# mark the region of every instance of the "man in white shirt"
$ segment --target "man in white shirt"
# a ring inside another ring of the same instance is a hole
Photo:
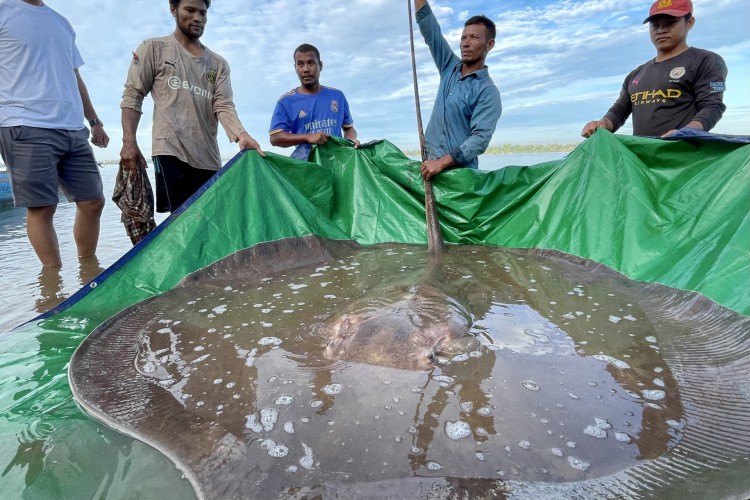
[[[58,267],[62,265],[57,236],[53,223],[57,205],[59,188],[77,206],[74,233],[79,258],[95,256],[99,235],[100,219],[104,203],[101,179],[92,149],[88,143],[89,131],[83,125],[84,116],[90,122],[92,143],[100,147],[106,147],[109,139],[92,105],[85,85],[78,70],[84,62],[75,44],[75,31],[66,19],[39,0],[0,0],[0,96],[0,150],[10,176],[15,206],[27,208],[26,230],[31,244],[43,266]]]

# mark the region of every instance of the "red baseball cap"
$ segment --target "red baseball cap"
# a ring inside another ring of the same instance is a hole
[[[683,17],[688,14],[692,14],[693,9],[692,0],[656,0],[652,5],[649,12],[649,16],[643,22],[644,24],[649,22],[651,18],[657,15],[667,15],[675,17]]]

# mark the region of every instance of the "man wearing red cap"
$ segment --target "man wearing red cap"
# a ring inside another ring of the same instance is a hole
[[[625,122],[629,115],[633,114],[633,134],[640,136],[667,136],[684,127],[708,131],[718,122],[726,108],[722,101],[727,71],[724,61],[718,54],[705,50],[689,47],[686,40],[688,33],[695,23],[695,19],[692,15],[693,8],[691,0],[657,0],[651,7],[649,15],[643,22],[649,24],[650,39],[656,48],[656,57],[635,69],[626,77],[619,97],[604,117],[586,124],[580,135],[588,138],[596,129],[603,128],[613,132],[619,129]]]

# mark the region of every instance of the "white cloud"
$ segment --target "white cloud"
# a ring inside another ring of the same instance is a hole
[[[268,146],[267,129],[276,98],[298,84],[292,62],[292,51],[303,41],[319,47],[325,67],[320,81],[346,92],[361,139],[386,138],[403,147],[412,148],[417,144],[406,4],[382,0],[351,0],[343,4],[332,0],[269,0],[249,2],[213,2],[203,42],[230,62],[237,109],[246,127],[264,145]],[[646,30],[641,24],[649,9],[642,0],[544,1],[539,2],[478,0],[452,1],[431,2],[448,41],[457,50],[463,23],[470,14],[483,13],[496,21],[498,29],[497,44],[488,59],[491,75],[501,91],[505,111],[492,143],[525,142],[572,142],[586,120],[600,117],[613,102],[627,72],[654,55]],[[171,33],[175,26],[166,1],[143,0],[92,3],[88,0],[49,0],[48,4],[66,16],[74,26],[86,64],[81,70],[95,105],[112,139],[110,147],[97,154],[103,159],[117,159],[121,142],[119,101],[132,52],[143,39]],[[730,74],[725,99],[729,109],[716,131],[750,134],[749,103],[744,83],[750,78],[750,25],[750,4],[745,0],[694,0],[697,22],[690,35],[690,44],[719,52],[727,62]],[[440,80],[418,32],[415,37],[422,110],[426,124]],[[150,109],[147,105],[137,138],[146,151],[150,143]],[[231,157],[236,151],[220,131],[219,140],[224,157]]]

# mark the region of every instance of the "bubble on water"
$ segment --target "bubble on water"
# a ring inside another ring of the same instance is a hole
[[[518,442],[518,446],[523,449],[526,450],[530,449],[531,445],[532,444],[528,441],[526,440],[522,440]]]
[[[286,456],[289,451],[287,447],[282,444],[278,444],[270,439],[266,439],[261,443],[261,447],[267,450],[269,456],[277,458],[282,458]]]
[[[488,416],[491,414],[492,408],[488,406],[483,406],[477,410],[477,414],[481,416]]]
[[[410,426],[407,430],[408,433],[413,434],[417,434],[418,431],[416,427],[412,426]]]
[[[645,340],[650,343],[656,343],[658,342],[656,337],[652,336],[649,336],[645,337]]]
[[[653,380],[654,385],[658,386],[659,387],[665,387],[665,384],[662,378],[657,378]]]
[[[653,371],[656,373],[661,373],[663,372],[663,368],[659,367],[655,367]]]
[[[478,427],[475,429],[475,433],[479,436],[488,436],[488,431],[482,427]]]
[[[475,454],[475,457],[480,461],[485,461],[485,456],[483,452],[479,451],[478,450]]]
[[[576,443],[573,441],[568,441],[567,443],[566,441],[566,446],[568,446],[570,448],[576,448]]]
[[[156,365],[154,362],[148,361],[150,362],[147,362],[143,365],[142,370],[145,373],[152,373],[156,371]]]
[[[608,434],[606,430],[600,428],[594,425],[589,425],[584,429],[583,433],[590,436],[600,439],[606,438]]]
[[[670,419],[666,420],[666,422],[670,427],[675,428],[681,429],[683,426],[683,422],[676,421],[672,419]]]
[[[623,319],[634,322],[637,321],[636,318],[631,315],[627,315],[626,317],[625,315]]]
[[[322,406],[323,402],[324,401],[318,400],[312,400],[310,403],[310,407],[315,408]]]
[[[635,399],[641,399],[641,397],[638,393],[631,390],[625,390],[625,393],[629,395],[631,397]]]
[[[454,382],[454,378],[451,377],[446,375],[439,375],[434,377],[434,381],[435,380],[442,383],[451,384]]]
[[[259,433],[264,429],[261,423],[257,421],[257,414],[246,415],[246,422],[245,427],[251,431],[257,433]]]
[[[288,285],[290,289],[295,290],[305,288],[309,285],[305,284],[297,284],[291,283]]]
[[[213,384],[216,385],[221,384],[223,381],[223,379],[219,378],[215,379],[214,378]]]
[[[654,401],[659,401],[664,399],[666,395],[664,390],[642,390],[642,396],[646,399]]]
[[[478,358],[482,356],[482,353],[479,351],[471,351],[468,355],[472,358]]]
[[[286,422],[283,426],[284,431],[290,434],[294,434],[294,426],[292,422]]]
[[[261,422],[265,431],[271,431],[277,421],[278,417],[278,411],[274,409],[270,408],[261,409]]]
[[[617,316],[611,315],[609,317],[609,321],[615,324],[619,323],[619,322],[623,319]]]
[[[276,337],[262,337],[258,342],[258,344],[266,346],[267,345],[277,346],[281,344],[282,340]]]
[[[387,385],[391,385],[392,383],[392,381],[388,379],[386,379],[382,381],[382,384]]]
[[[314,461],[312,449],[304,443],[301,443],[304,449],[305,454],[299,461],[300,465],[304,468],[308,470],[312,468]]]
[[[586,471],[590,467],[590,463],[584,461],[575,457],[569,456],[567,460],[569,465],[574,469],[580,471]]]
[[[294,400],[293,396],[287,395],[281,395],[275,400],[274,404],[284,406],[290,405]]]
[[[463,402],[459,404],[460,407],[464,412],[469,413],[472,411],[473,407],[473,402]]]
[[[540,389],[540,385],[534,381],[530,380],[524,380],[526,381],[522,381],[522,386],[527,389],[531,391],[537,391]]]
[[[552,454],[556,456],[561,457],[564,455],[563,451],[559,448],[552,448],[551,451]]]
[[[604,354],[598,354],[591,356],[594,358],[601,361],[604,361],[614,366],[619,369],[629,369],[630,365],[625,362]]]
[[[206,349],[205,348],[204,346],[195,346],[193,350],[197,352],[200,352]]]
[[[342,388],[342,385],[338,383],[333,383],[327,385],[322,388],[322,392],[328,395],[335,395],[340,393]]]
[[[226,304],[222,304],[212,309],[213,312],[217,314],[222,314],[227,311],[227,306]]]
[[[569,393],[568,395],[571,399],[578,400],[581,398],[577,395],[573,393]]]
[[[428,461],[426,464],[427,469],[433,471],[435,471],[443,469],[443,465],[437,462],[433,461]]]
[[[630,443],[631,440],[629,435],[627,433],[621,432],[615,432],[615,437],[617,441],[626,443]]]
[[[286,472],[290,473],[294,473],[297,472],[298,468],[296,465],[290,465],[286,468]]]
[[[457,440],[467,437],[471,434],[471,430],[469,424],[465,422],[459,420],[454,422],[448,421],[445,424],[445,433],[450,439]]]
[[[603,429],[611,429],[612,425],[605,419],[599,417],[595,417],[594,419],[595,421],[595,425],[600,428]]]
[[[469,358],[468,354],[462,353],[457,355],[452,358],[451,359],[452,362],[462,362],[468,360]]]
[[[422,453],[422,449],[418,447],[413,446],[411,449],[411,453],[414,454],[420,454]]]

